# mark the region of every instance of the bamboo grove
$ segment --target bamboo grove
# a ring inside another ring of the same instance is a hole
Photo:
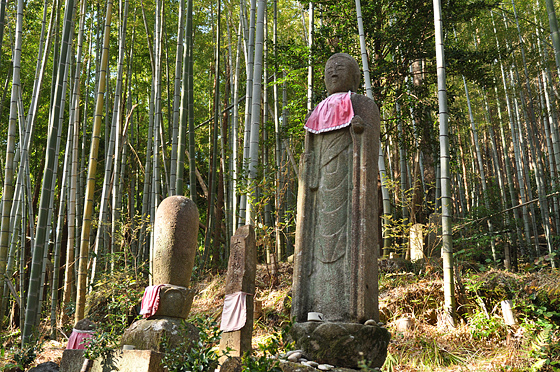
[[[408,229],[415,223],[428,224],[431,215],[443,222],[443,263],[452,273],[453,257],[514,269],[537,258],[555,267],[560,225],[560,155],[559,112],[560,40],[553,1],[434,0],[433,5],[419,0],[374,1],[320,0],[309,2],[255,0],[236,2],[138,0],[56,0],[0,1],[0,7],[0,142],[6,154],[0,158],[2,190],[0,245],[0,323],[21,329],[23,342],[30,341],[40,324],[48,324],[52,332],[72,314],[77,321],[85,316],[86,295],[103,274],[125,265],[148,275],[154,215],[159,203],[168,195],[183,194],[196,201],[201,215],[197,275],[224,268],[227,261],[229,236],[243,223],[257,227],[261,260],[273,266],[293,253],[298,164],[303,145],[303,123],[309,110],[327,95],[322,82],[322,67],[333,52],[348,52],[363,64],[365,82],[362,93],[374,98],[382,112],[382,142],[380,160],[382,254],[406,252]]]

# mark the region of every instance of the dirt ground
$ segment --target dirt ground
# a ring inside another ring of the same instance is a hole
[[[470,283],[463,279],[455,286],[459,310],[457,326],[451,329],[442,322],[443,284],[440,270],[429,262],[420,273],[411,271],[409,267],[400,267],[386,271],[381,275],[379,300],[381,319],[392,334],[385,371],[530,371],[535,361],[530,356],[530,342],[524,338],[523,327],[518,325],[508,327],[500,325],[496,334],[483,339],[476,339],[468,320],[477,305],[472,291],[474,285],[476,294],[491,300],[488,309],[488,320],[495,320],[501,316],[497,298],[510,295],[527,296],[544,291],[554,297],[560,297],[560,274],[556,271],[528,273],[513,273],[497,270],[490,270],[471,277]],[[290,263],[280,263],[278,275],[274,277],[266,265],[259,265],[256,280],[255,309],[255,323],[253,345],[255,349],[269,337],[289,322],[291,281],[293,269]],[[225,272],[217,275],[208,276],[194,285],[198,292],[195,297],[190,315],[203,315],[219,322],[223,304],[225,281]],[[46,340],[33,365],[49,361],[59,363],[67,342],[67,335],[60,335],[59,340]],[[399,325],[403,319],[409,319],[410,325],[404,329]],[[9,353],[5,353],[0,362],[1,371]],[[384,271],[387,263],[381,263],[380,268]]]

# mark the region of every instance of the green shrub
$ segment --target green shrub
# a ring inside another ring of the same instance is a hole
[[[215,321],[209,318],[205,318],[200,315],[188,321],[192,324],[199,330],[199,338],[196,344],[192,345],[188,339],[188,331],[184,323],[182,324],[181,331],[184,335],[184,342],[173,348],[169,346],[168,341],[164,339],[163,344],[165,350],[167,350],[162,360],[162,364],[169,372],[206,371],[212,371],[218,367],[218,360],[220,356],[218,352],[218,346],[221,336],[221,332]]]
[[[11,360],[3,369],[19,368],[25,370],[33,363],[39,353],[43,351],[44,340],[31,339],[30,342],[21,346],[11,348]],[[6,352],[2,347],[2,355]]]

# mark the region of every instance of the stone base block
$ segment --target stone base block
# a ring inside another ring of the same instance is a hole
[[[121,345],[133,345],[135,350],[150,350],[158,352],[165,352],[163,342],[166,338],[169,347],[175,348],[180,346],[185,343],[185,351],[189,351],[191,345],[198,341],[199,335],[198,329],[193,325],[181,319],[175,318],[169,318],[151,319],[142,319],[134,323],[125,331],[121,340]]]
[[[178,286],[167,284],[160,288],[160,298],[158,308],[153,317],[173,317],[185,319],[188,317],[192,304],[195,293],[194,290]]]
[[[221,372],[243,372],[244,367],[243,365],[240,357],[230,357],[232,358],[228,358],[221,362],[220,371]]]
[[[102,359],[95,360],[91,368],[90,372],[109,372],[113,371],[126,372],[166,372],[161,363],[163,354],[149,350],[119,350]],[[80,372],[84,361],[83,350],[65,350],[60,365],[60,372]]]
[[[60,364],[59,372],[80,372],[84,361],[84,350],[72,349],[68,350],[64,350]]]
[[[166,372],[161,363],[164,354],[148,350],[120,350],[112,354],[112,357],[101,360],[96,360],[93,365],[91,372],[107,372],[111,371],[128,372]]]
[[[387,349],[390,339],[390,332],[383,327],[351,323],[315,322],[294,323],[291,331],[291,335],[296,344],[296,348],[303,350],[307,359],[320,363],[329,364],[337,367],[352,368],[359,368],[359,363],[364,362],[372,368],[381,368],[387,356]]]
[[[279,367],[284,372],[314,372],[321,371],[316,368],[308,366],[303,365],[298,363],[286,362],[280,362]],[[333,372],[360,372],[360,370],[351,369],[347,368],[338,368],[336,367],[328,371]]]

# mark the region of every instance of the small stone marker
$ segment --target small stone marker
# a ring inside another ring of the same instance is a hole
[[[161,364],[163,353],[154,352],[149,350],[115,350],[110,353],[110,357],[103,359],[96,359],[90,368],[88,372],[105,372],[109,371],[132,372],[168,372]],[[83,355],[83,350],[65,350],[63,356],[60,366],[59,372],[81,372],[84,360]]]
[[[256,263],[256,240],[253,226],[246,225],[239,228],[231,239],[231,249],[229,258],[225,292],[226,297],[241,293],[245,295],[237,298],[241,301],[245,300],[246,310],[246,319],[243,326],[237,330],[223,332],[220,344],[220,353],[228,347],[232,349],[229,354],[230,357],[241,357],[246,352],[251,352],[253,324],[253,308],[255,289]],[[222,322],[222,330],[228,324],[235,323],[237,319],[230,318],[224,310]],[[228,316],[228,320],[223,318]]]
[[[413,262],[424,258],[424,240],[423,231],[424,225],[417,223],[412,226],[410,230],[410,260]]]
[[[510,300],[503,300],[505,301],[501,301],[501,307],[503,315],[503,318],[506,325],[515,325],[516,321],[515,316],[513,310],[513,302]]]

